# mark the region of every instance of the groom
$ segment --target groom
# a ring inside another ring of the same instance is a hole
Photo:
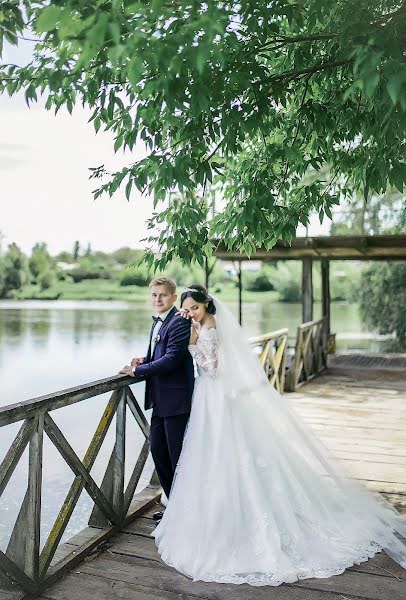
[[[145,409],[153,408],[150,431],[150,446],[159,479],[167,497],[169,496],[176,466],[180,455],[185,429],[190,415],[192,394],[194,385],[194,373],[193,360],[188,350],[191,321],[176,315],[177,309],[175,303],[177,298],[175,282],[168,278],[160,277],[151,281],[150,286],[151,303],[155,313],[151,330],[148,351],[145,357],[132,359],[131,366],[124,367],[120,373],[146,380],[145,399]],[[161,513],[155,513],[154,517],[159,520]]]

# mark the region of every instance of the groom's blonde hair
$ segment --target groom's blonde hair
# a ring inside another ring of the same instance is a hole
[[[176,294],[176,283],[173,279],[165,277],[156,277],[150,282],[149,287],[151,290],[152,286],[161,285],[165,286],[172,294]]]

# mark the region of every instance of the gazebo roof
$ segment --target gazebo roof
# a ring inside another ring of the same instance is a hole
[[[310,258],[319,259],[323,258],[345,260],[406,260],[406,235],[385,235],[367,236],[358,235],[354,236],[335,236],[301,237],[294,238],[291,245],[280,239],[273,248],[269,250],[262,248],[257,249],[250,257],[255,260],[277,259],[288,260],[298,260],[304,258]],[[248,260],[247,256],[235,250],[228,250],[222,241],[215,252],[215,257],[226,260]]]

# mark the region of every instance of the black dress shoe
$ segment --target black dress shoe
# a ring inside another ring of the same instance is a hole
[[[153,519],[156,521],[160,521],[162,519],[163,515],[163,511],[158,511],[154,513],[153,514]]]

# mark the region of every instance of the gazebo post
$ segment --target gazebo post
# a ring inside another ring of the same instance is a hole
[[[238,261],[238,289],[239,293],[238,297],[239,307],[239,322],[241,326],[242,324],[242,276],[241,265],[241,261],[242,260]]]
[[[331,335],[331,310],[330,287],[330,283],[329,270],[330,260],[325,257],[321,259],[321,291],[322,313],[322,317],[326,318],[325,332],[324,330],[325,338],[325,348],[328,353],[335,353],[335,335]]]
[[[302,322],[307,322],[313,320],[313,292],[312,269],[312,258],[308,257],[304,257],[302,260]]]
[[[328,339],[330,333],[330,290],[329,267],[330,261],[326,258],[321,258],[321,285],[322,317],[326,317],[326,334]]]

